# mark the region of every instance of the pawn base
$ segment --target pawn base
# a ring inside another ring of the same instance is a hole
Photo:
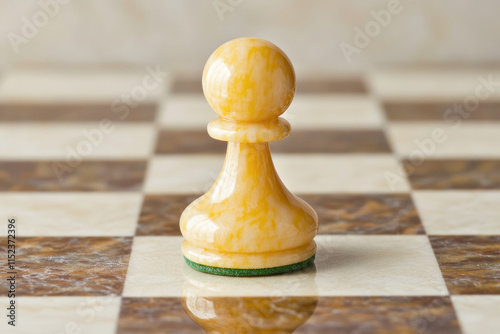
[[[184,258],[185,261],[189,266],[198,271],[216,275],[231,276],[236,276],[240,277],[245,276],[265,276],[279,274],[299,270],[308,266],[314,261],[315,255],[306,260],[301,262],[282,266],[267,268],[245,269],[227,268],[213,267],[201,264],[191,261],[185,257]]]
[[[191,244],[189,241],[185,240],[182,245],[182,251],[185,258],[189,265],[198,270],[211,273],[222,272],[219,274],[224,275],[223,271],[229,270],[229,275],[235,275],[236,272],[242,273],[241,276],[248,276],[251,272],[255,275],[267,275],[294,270],[295,266],[313,258],[316,252],[316,244],[313,240],[309,243],[296,248],[256,253],[248,253],[226,252],[208,249]],[[200,269],[194,267],[191,263],[201,266]],[[208,271],[202,268],[216,268]],[[250,273],[245,275],[244,273]]]

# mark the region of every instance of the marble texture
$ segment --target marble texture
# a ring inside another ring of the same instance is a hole
[[[180,236],[181,234],[179,223],[180,216],[186,207],[202,194],[198,194],[196,195],[146,195],[143,202],[139,219],[137,226],[136,235],[140,235],[144,236],[149,235],[173,235]]]
[[[451,108],[453,109],[454,103],[458,103],[461,101],[439,102],[422,102],[417,101],[413,102],[389,102],[383,104],[383,109],[389,121],[404,122],[443,121],[448,114],[444,114]],[[462,121],[472,121],[481,122],[496,121],[500,120],[500,103],[496,102],[481,102],[475,111],[468,113],[468,118],[462,118]]]
[[[460,334],[461,331],[449,297],[441,297],[434,296],[430,297],[321,297],[314,313],[306,324],[293,333],[295,334],[316,333],[355,334],[363,334],[374,333],[378,334],[395,333],[416,334],[420,333],[439,334]]]
[[[278,172],[284,182],[291,191],[299,193],[332,193],[336,192],[355,193],[361,192],[366,193],[406,192],[409,188],[405,179],[392,188],[384,176],[388,172],[398,175],[404,175],[402,168],[393,156],[384,154],[353,154],[349,155],[345,154],[330,155],[322,154],[296,154],[292,155],[274,154],[274,161]]]
[[[345,129],[333,130],[300,130],[292,131],[288,137],[282,140],[270,143],[271,152],[282,153],[301,153],[305,152],[310,153],[327,154],[331,153],[335,154],[352,153],[390,153],[391,149],[383,131],[379,130],[361,130],[355,129],[343,130]]]
[[[0,102],[0,122],[86,122],[98,122],[105,118],[110,119],[117,119],[117,113],[113,112],[110,104],[105,102],[97,103],[61,103],[45,104],[41,105],[36,103],[31,104],[11,103]],[[158,108],[156,103],[150,102],[145,103],[140,103],[134,108],[130,110],[128,115],[119,121],[123,122],[150,122],[154,120]]]
[[[215,153],[224,154],[227,148],[227,143],[222,141],[211,138],[208,134],[206,130],[183,130],[165,129],[160,131],[157,143],[155,154],[191,154],[196,153],[201,154],[206,153],[208,154]]]
[[[362,95],[354,95],[350,96],[338,95],[307,94],[302,94],[299,89],[290,106],[282,116],[290,122],[293,129],[317,129],[346,128],[372,128],[379,127],[383,121],[383,117],[380,107],[375,99]],[[196,129],[204,131],[208,122],[215,118],[213,113],[206,100],[201,94],[172,94],[162,102],[159,119],[163,129]]]
[[[176,95],[191,94],[195,96],[198,94],[203,94],[202,84],[198,77],[194,78],[195,77],[189,77],[178,75],[173,78],[171,82],[171,86],[169,90],[172,95]]]
[[[295,74],[292,64],[284,52],[271,42],[259,38],[244,37],[231,40],[218,47],[208,59],[203,70],[202,81],[203,93],[214,112],[220,116],[209,123],[206,129],[212,138],[229,142],[224,164],[216,181],[208,191],[189,205],[183,212],[179,221],[181,232],[185,240],[182,246],[182,254],[191,263],[218,268],[259,270],[293,265],[314,258],[317,244],[313,241],[318,229],[318,216],[307,203],[293,195],[284,185],[276,172],[267,142],[283,139],[289,135],[290,123],[279,116],[286,111],[295,96]]]
[[[22,325],[32,321],[41,328],[27,328],[29,334],[46,329],[55,333],[64,332],[62,321],[71,321],[77,305],[69,303],[60,308],[56,301],[51,314],[52,299],[38,303],[35,308],[23,303],[23,298],[73,298],[117,297],[125,291],[123,317],[118,332],[180,332],[184,329],[201,333],[181,307],[191,297],[191,310],[200,311],[198,315],[210,315],[211,305],[228,306],[279,305],[279,311],[293,315],[297,303],[318,304],[308,321],[296,333],[322,333],[337,332],[460,333],[453,306],[465,333],[497,329],[498,261],[497,204],[499,159],[443,158],[428,159],[412,173],[407,167],[415,189],[406,188],[394,191],[379,182],[387,169],[379,166],[398,166],[398,157],[392,153],[334,153],[336,142],[314,141],[324,152],[311,155],[309,145],[301,144],[301,153],[280,153],[275,156],[276,167],[285,184],[300,197],[304,197],[318,213],[321,223],[316,264],[292,274],[251,279],[238,279],[203,274],[193,270],[182,261],[180,230],[177,225],[182,210],[212,184],[221,169],[224,154],[200,154],[201,150],[188,154],[166,153],[137,160],[85,160],[59,184],[49,161],[0,161],[0,215],[15,215],[19,220],[19,266],[25,268],[19,278],[19,319]],[[345,127],[353,137],[347,148],[351,151],[366,148],[364,135],[386,127],[384,120],[374,127],[374,114],[368,109],[378,104],[376,96],[366,95],[370,102],[359,113],[359,127],[355,122]],[[115,333],[119,309],[115,306],[116,313],[102,322],[84,323],[82,331]],[[317,132],[319,137],[343,131],[333,125],[336,119],[326,117],[332,128],[299,126],[295,131],[305,135]],[[177,131],[175,135],[204,132],[205,125],[188,128],[164,127],[152,122],[148,126],[161,131]],[[146,194],[141,208],[141,190],[148,168],[154,175],[148,186],[156,187],[157,193]],[[173,186],[163,189],[153,183],[164,180]],[[395,122],[405,126],[423,126],[422,122]],[[360,94],[345,94],[345,100],[361,98]],[[0,239],[0,253],[5,253],[6,239]],[[138,236],[132,236],[139,209],[140,213],[135,232]],[[306,93],[306,97],[313,99],[321,94]],[[28,227],[34,231],[28,238],[24,233]],[[466,121],[461,125],[475,126],[479,123]],[[349,138],[346,131],[337,144]],[[88,104],[106,106],[105,101]],[[110,234],[95,238],[100,231]],[[6,285],[0,281],[0,289],[5,291]],[[325,94],[324,99],[339,97]],[[50,212],[44,209],[60,205]],[[43,325],[51,321],[57,326]],[[273,326],[273,317],[266,324]],[[301,122],[299,117],[289,122]],[[308,190],[296,193],[296,188]],[[311,308],[304,305],[303,313]]]
[[[17,292],[21,296],[96,296],[121,295],[129,261],[130,254],[132,247],[132,238],[122,237],[30,237],[16,237],[18,268]],[[0,250],[6,254],[7,238],[0,238],[1,243]],[[2,279],[0,286],[3,290],[7,290],[7,281]]]
[[[424,234],[424,230],[410,195],[406,194],[385,194],[381,195],[377,194],[325,194],[321,195],[311,194],[298,195],[308,202],[315,210],[318,214],[320,224],[319,227],[319,234],[398,234]]]
[[[203,92],[211,108],[222,118],[234,121],[249,122],[260,122],[272,119],[282,114],[288,107],[292,101],[295,93],[295,74],[293,66],[284,52],[276,45],[266,40],[248,37],[232,39],[218,47],[207,60],[203,71],[202,80]]]
[[[141,190],[146,168],[146,160],[122,160],[120,161],[83,161],[73,168],[64,161],[51,162],[47,161],[0,161],[0,191],[46,192],[105,191],[136,191]]]
[[[336,155],[316,154],[273,154],[273,160],[279,176],[288,189],[294,193],[326,193],[341,192],[356,193],[360,192],[375,193],[406,192],[410,189],[405,179],[393,189],[385,179],[384,173],[391,172],[397,175],[405,175],[397,160],[393,156],[384,154],[340,154]],[[149,194],[184,194],[201,193],[207,191],[217,177],[221,169],[224,157],[220,155],[198,154],[200,155],[179,155],[157,156],[151,159],[145,183],[145,192]]]
[[[203,195],[188,206],[181,216],[180,221],[181,232],[185,239],[183,246],[183,255],[193,262],[213,267],[247,269],[254,269],[278,267],[302,262],[315,255],[316,246],[313,240],[318,230],[318,216],[307,203],[293,195],[282,183],[274,167],[267,143],[246,143],[230,142],[223,167],[213,186]]]
[[[500,212],[498,208],[498,203],[500,203],[500,192],[491,190],[485,191],[424,191],[413,191],[413,198],[426,231],[430,235],[491,235],[500,234]]]
[[[0,332],[5,333],[25,334],[42,333],[74,333],[115,334],[120,308],[120,298],[110,296],[92,297],[70,296],[62,296],[52,297],[48,296],[40,297],[21,296],[16,298],[19,307],[17,324],[14,330],[12,326],[7,326],[6,321],[0,322]],[[2,296],[0,299],[0,306],[4,309],[8,299]]]
[[[496,333],[500,327],[500,317],[498,316],[500,313],[500,296],[486,295],[473,295],[469,296],[457,295],[451,297],[456,312],[464,334],[475,334]]]
[[[399,236],[389,235],[378,236],[372,235],[363,236],[353,235],[334,236],[318,236],[318,251],[316,259],[316,280],[320,295],[335,296],[413,296],[446,295],[447,291],[431,247],[426,236],[410,235]]]
[[[291,128],[290,123],[285,119],[281,117],[276,117],[268,120],[255,122],[243,121],[237,121],[221,117],[218,118],[213,120],[208,124],[207,129],[209,134],[212,138],[228,142],[251,143],[265,143],[280,140],[285,138],[289,135]]]
[[[340,75],[334,78],[322,78],[318,76],[309,78],[310,77],[304,77],[306,78],[299,77],[297,83],[297,93],[302,94],[339,94],[339,96],[346,94],[367,94],[367,88],[364,80],[364,76],[360,75],[348,76],[343,77]]]
[[[135,87],[143,85],[143,79],[150,73],[144,68],[128,71],[120,71],[107,69],[87,70],[72,70],[41,68],[32,69],[28,68],[17,68],[4,73],[0,90],[0,103],[18,103],[23,104],[27,103],[54,104],[54,100],[60,103],[79,102],[91,103],[100,102],[107,102],[111,105],[114,100],[120,98],[122,94],[130,94]],[[141,102],[146,101],[157,101],[165,87],[166,80],[156,85],[155,89],[148,90]],[[152,85],[154,80],[149,79]]]
[[[450,190],[452,189],[461,190],[500,189],[500,160],[494,159],[467,159],[428,159],[421,163],[416,164],[408,160],[404,160],[403,164],[413,189],[420,190]]]
[[[396,153],[404,157],[409,157],[417,151],[424,153],[426,157],[439,158],[465,158],[469,159],[480,158],[486,158],[496,159],[500,158],[500,145],[488,145],[487,142],[500,142],[500,136],[499,125],[492,123],[473,124],[470,122],[466,124],[461,124],[458,128],[453,128],[449,123],[439,122],[426,122],[425,124],[405,123],[389,124],[387,133],[390,139],[392,146]],[[431,138],[435,138],[433,134],[437,129],[443,134],[438,137],[439,142]]]
[[[162,128],[169,129],[196,129],[206,131],[207,124],[216,117],[202,94],[176,94],[164,99],[161,104],[159,115],[159,121]]]
[[[182,237],[146,236],[134,237],[134,245],[123,293],[124,297],[180,297],[186,281],[201,287],[205,296],[329,296],[371,296],[375,295],[394,296],[438,296],[447,294],[447,290],[434,255],[426,236],[335,236],[317,235],[316,240],[318,248],[315,266],[310,266],[297,272],[283,275],[246,278],[224,277],[200,273],[187,266],[183,261],[180,248],[182,241]]]
[[[423,234],[424,230],[417,211],[409,194],[368,194],[364,195],[348,194],[324,194],[320,195],[306,194],[298,194],[298,196],[310,204],[318,214],[320,224],[318,234],[325,234],[409,234]],[[178,224],[182,211],[194,200],[201,195],[173,195],[146,195],[144,201],[137,227],[136,235],[181,235]]]
[[[121,159],[146,158],[152,153],[155,139],[155,129],[148,125],[142,124],[122,124],[114,122],[111,130],[104,132],[98,123],[60,124],[55,123],[47,124],[16,124],[0,125],[0,154],[4,159],[15,160],[63,160],[72,155],[77,155],[82,159]]]
[[[487,82],[489,77],[496,83],[500,75],[499,70],[487,69],[465,69],[427,68],[403,69],[394,68],[392,69],[379,69],[372,71],[368,77],[370,86],[374,93],[383,100],[396,102],[403,101],[407,102],[429,100],[436,102],[449,102],[450,100],[458,102],[463,102],[469,96],[474,96],[477,87],[482,85],[478,78],[483,77]],[[495,101],[496,102],[500,101],[500,90],[493,87],[490,95],[487,100],[489,102]],[[479,92],[484,95],[486,91],[484,88]]]
[[[297,94],[289,108],[282,116],[286,119],[291,122],[293,129],[311,129],[354,128],[373,128],[381,126],[383,122],[383,116],[380,108],[376,100],[368,96],[362,95],[345,96],[340,94],[336,95],[306,94],[301,94],[301,90],[297,89]]]
[[[312,206],[318,214],[319,220],[319,234],[423,234],[424,230],[412,200],[408,194],[358,195],[325,194],[321,195],[303,194],[297,194]],[[189,203],[200,195],[146,195],[144,201],[137,228],[137,235],[181,235],[178,226],[178,221],[182,212]]]
[[[435,254],[448,288],[450,294],[500,294],[500,236],[496,235],[488,236],[430,236],[430,240]]]
[[[216,179],[225,159],[222,155],[207,154],[195,155],[173,155],[155,156],[149,161],[147,176],[144,185],[144,191],[148,194],[184,194],[203,193],[208,190]]]
[[[387,153],[392,152],[383,131],[377,130],[360,130],[356,129],[348,130],[342,130],[298,130],[294,131],[285,139],[273,142],[270,145],[271,151],[278,153],[300,153],[304,152],[313,153]],[[205,130],[183,130],[165,129],[160,132],[156,149],[156,154],[190,154],[217,153],[222,154],[226,152],[227,143],[210,138]]]
[[[234,298],[208,297],[198,296],[195,290],[191,292],[182,301],[183,308],[190,318],[196,322],[207,333],[292,333],[299,327],[306,323],[314,312],[318,302],[318,298],[310,297],[246,297]]]
[[[124,297],[181,297],[182,275],[184,266],[188,266],[184,262],[181,251],[182,237],[168,236],[135,236],[132,251],[130,258],[122,295]],[[162,253],[162,257],[157,255]]]
[[[14,193],[4,194],[0,193],[0,216],[14,216],[23,223],[19,225],[17,232],[19,236],[38,236],[42,237],[55,236],[133,236],[134,234],[143,196],[139,193],[119,193],[115,194],[85,193]]]
[[[193,293],[185,297],[123,298],[118,330],[118,334],[145,333],[157,334],[168,332],[198,334],[214,331],[218,333],[255,333],[260,330],[269,333],[291,333],[294,328],[303,323],[294,333],[298,334],[327,332],[342,333],[402,333],[415,334],[419,333],[452,334],[460,333],[458,322],[449,297],[317,297],[313,296],[293,297],[207,297]],[[191,318],[195,319],[204,330],[194,324]]]
[[[121,305],[120,315],[117,327],[117,334],[141,334],[145,333],[152,334],[179,333],[188,334],[202,334],[205,332],[189,318],[185,312],[179,297],[159,298],[150,297],[148,298],[123,298]]]

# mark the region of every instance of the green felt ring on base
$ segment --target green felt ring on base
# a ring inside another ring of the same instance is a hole
[[[211,274],[229,276],[264,276],[271,275],[280,274],[297,270],[301,269],[306,267],[314,261],[315,255],[312,256],[312,257],[304,261],[298,263],[287,265],[275,267],[267,268],[245,269],[227,268],[213,267],[201,264],[196,263],[184,257],[186,263],[195,270]]]

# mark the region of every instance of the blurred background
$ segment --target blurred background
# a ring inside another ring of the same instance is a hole
[[[24,265],[21,286],[20,325],[14,330],[1,321],[0,333],[62,333],[71,319],[87,334],[132,333],[202,333],[192,320],[203,326],[217,317],[235,331],[227,314],[254,315],[256,306],[277,311],[275,327],[305,325],[294,333],[376,333],[439,333],[500,334],[500,144],[500,2],[491,0],[144,0],[0,0],[0,220],[7,216],[19,219],[19,236],[24,237],[19,257]],[[316,265],[299,275],[267,277],[248,287],[187,270],[182,257],[179,217],[186,206],[210,188],[222,167],[226,144],[208,137],[206,124],[216,117],[201,93],[201,72],[210,54],[224,42],[243,36],[267,39],[281,48],[289,57],[297,74],[297,95],[285,115],[294,128],[289,138],[270,144],[276,169],[289,190],[307,200],[318,213],[320,224]],[[82,303],[92,302],[95,295],[104,298],[105,306],[90,322],[80,312]],[[259,298],[205,298],[206,292],[227,296],[228,292],[253,294]],[[182,289],[192,297],[189,304],[180,299]],[[0,307],[5,311],[9,301],[2,292]],[[0,254],[7,254],[6,243],[0,238]],[[8,292],[7,279],[0,280],[0,290]]]
[[[337,0],[333,1],[321,0],[301,1],[297,0],[255,1],[236,0],[174,1],[92,0],[83,1],[75,0],[25,0],[21,1],[2,1],[0,5],[1,20],[0,35],[7,37],[0,40],[0,64],[2,68],[22,64],[43,64],[79,66],[100,64],[117,66],[126,65],[164,64],[170,73],[188,76],[199,76],[207,58],[216,47],[226,41],[237,37],[248,36],[271,40],[285,51],[291,59],[299,77],[357,73],[375,65],[456,64],[480,64],[497,62],[500,55],[500,35],[495,33],[500,27],[498,16],[500,4],[494,1],[450,0],[427,1],[405,0],[397,1],[383,0],[361,1]],[[366,42],[359,31],[371,34]],[[351,57],[346,57],[344,49],[350,49]],[[392,9],[390,18],[383,14]]]

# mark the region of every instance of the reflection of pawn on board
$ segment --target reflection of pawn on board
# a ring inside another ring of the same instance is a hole
[[[208,275],[186,268],[184,270],[184,282],[181,294],[181,302],[184,310],[191,319],[209,334],[222,333],[292,333],[299,327],[308,321],[315,311],[319,300],[318,289],[315,280],[316,271],[313,265],[302,270],[283,276],[256,277],[252,280]]]
[[[207,129],[211,137],[228,142],[227,155],[220,175],[208,192],[189,205],[181,216],[180,225],[185,241],[182,248],[186,262],[195,269],[214,274],[237,276],[267,275],[286,272],[303,268],[313,261],[316,249],[314,239],[318,226],[317,215],[309,205],[289,192],[278,177],[271,158],[268,142],[283,139],[289,134],[290,124],[279,116],[289,107],[295,92],[295,74],[289,59],[278,47],[268,41],[252,38],[240,38],[228,42],[219,47],[209,58],[203,72],[203,92],[212,109],[221,117],[210,122]]]

